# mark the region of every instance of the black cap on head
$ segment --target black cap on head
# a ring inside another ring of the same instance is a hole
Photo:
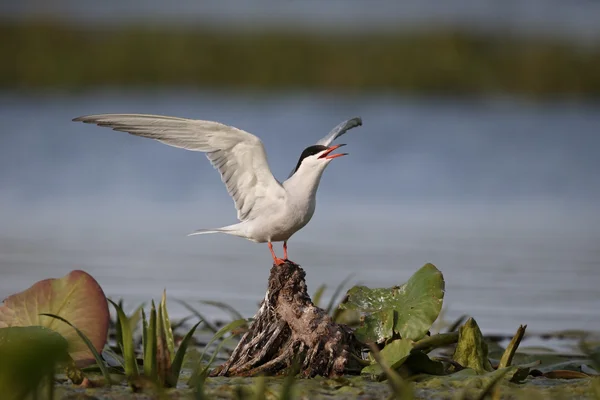
[[[323,151],[328,149],[328,147],[327,146],[319,145],[314,145],[307,147],[302,153],[296,167],[294,171],[295,172],[298,170],[304,158],[317,154]]]

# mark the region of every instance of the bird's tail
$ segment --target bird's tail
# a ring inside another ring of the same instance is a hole
[[[237,235],[238,233],[238,229],[237,229],[239,224],[234,224],[236,225],[231,225],[219,228],[207,229],[199,229],[187,235],[189,236],[205,234],[220,233],[221,233]]]
[[[223,230],[218,228],[214,228],[216,229],[200,229],[193,232],[187,235],[189,236],[205,234],[218,233],[223,233]]]

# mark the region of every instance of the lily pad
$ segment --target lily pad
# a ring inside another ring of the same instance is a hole
[[[412,341],[404,339],[399,339],[387,344],[380,352],[380,355],[383,361],[392,369],[397,369],[407,360],[410,355],[413,345]],[[373,375],[374,376],[381,377],[384,372],[382,367],[374,359],[372,364],[362,369],[361,374]]]
[[[479,374],[483,374],[492,371],[493,369],[488,358],[488,348],[485,342],[482,334],[476,322],[473,318],[469,318],[459,330],[459,340],[453,356],[454,360],[464,367],[473,369]]]
[[[346,301],[339,306],[343,309],[360,311],[362,318],[361,325],[355,332],[356,338],[365,343],[372,342],[382,343],[397,334],[403,339],[418,340],[424,337],[441,311],[445,286],[442,274],[433,264],[427,264],[421,268],[403,285],[390,288],[371,289],[364,286],[355,286],[348,291]]]
[[[76,270],[59,279],[47,279],[38,282],[25,291],[9,296],[0,307],[0,328],[11,327],[42,326],[53,330],[67,339],[69,354],[79,367],[94,362],[94,357],[83,341],[72,327],[56,319],[39,314],[45,313],[57,315],[67,320],[83,332],[90,340],[98,352],[102,351],[107,339],[109,316],[108,306],[105,295],[96,280],[84,271]]]

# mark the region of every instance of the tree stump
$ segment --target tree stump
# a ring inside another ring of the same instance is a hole
[[[275,375],[284,373],[292,367],[299,368],[299,373],[304,377],[325,376],[329,377],[361,372],[360,358],[362,346],[355,338],[350,328],[344,325],[335,323],[327,313],[313,304],[307,292],[304,269],[290,261],[280,266],[274,265],[271,270],[266,294],[252,323],[236,347],[227,362],[211,372],[211,376],[242,376]]]

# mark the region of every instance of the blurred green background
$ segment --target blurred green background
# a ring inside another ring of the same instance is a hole
[[[419,7],[421,20],[407,26],[409,3],[375,2],[382,9],[369,12],[370,18],[361,18],[369,9],[369,2],[349,2],[347,7],[337,1],[320,7],[326,12],[335,13],[331,19],[320,25],[311,24],[311,15],[319,15],[319,3],[310,2],[298,11],[276,8],[270,1],[253,1],[254,7],[235,11],[239,2],[227,1],[221,8],[184,2],[173,6],[158,6],[152,1],[127,2],[131,9],[121,10],[118,2],[108,2],[103,5],[60,1],[50,3],[26,2],[30,7],[5,9],[0,24],[1,49],[4,60],[0,65],[0,89],[77,89],[98,86],[180,86],[206,88],[327,89],[357,92],[378,91],[436,94],[514,94],[537,98],[563,97],[592,98],[600,95],[600,48],[595,31],[583,38],[572,34],[581,23],[574,19],[562,32],[548,21],[546,29],[533,29],[534,23],[545,12],[542,1],[539,9],[533,11],[529,22],[518,7],[510,14],[503,14],[502,23],[492,24],[500,2],[482,2],[495,6],[481,16],[469,16],[469,9],[465,10],[467,18],[450,18],[461,9],[447,4],[449,17],[426,1]],[[149,15],[137,15],[134,6]],[[201,13],[203,8],[213,13]],[[488,23],[491,29],[482,29]]]

